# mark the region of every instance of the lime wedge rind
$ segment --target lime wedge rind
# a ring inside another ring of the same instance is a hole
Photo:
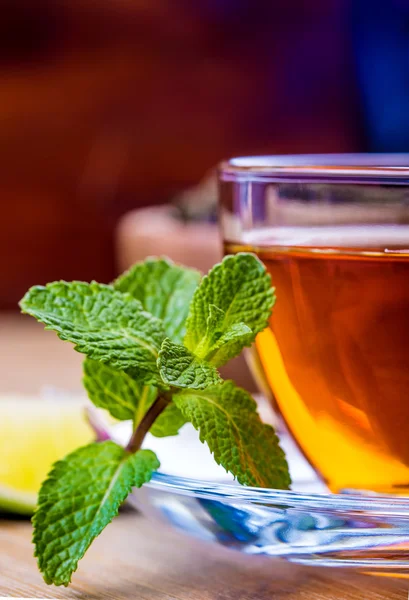
[[[55,462],[79,447],[91,442],[95,439],[95,434],[86,417],[85,408],[87,404],[86,399],[69,398],[44,398],[37,396],[0,395],[0,513],[11,513],[29,516],[34,512],[40,487]]]
[[[37,494],[29,492],[22,493],[13,489],[8,486],[0,485],[0,512],[31,516],[35,510],[37,499]]]

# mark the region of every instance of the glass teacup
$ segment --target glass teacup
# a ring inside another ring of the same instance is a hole
[[[257,351],[279,410],[294,438],[309,461],[333,491],[352,488],[392,493],[407,493],[409,489],[409,155],[313,155],[299,156],[236,158],[222,164],[220,170],[220,219],[226,253],[249,251],[256,253],[271,274],[277,297],[270,325],[256,340]]]

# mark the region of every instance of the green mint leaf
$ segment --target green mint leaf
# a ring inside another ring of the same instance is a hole
[[[155,399],[158,391],[152,386],[148,386],[130,376],[127,372],[115,369],[109,365],[101,362],[86,358],[83,364],[84,375],[83,382],[86,390],[91,401],[98,407],[108,410],[113,417],[119,420],[135,420],[137,425],[144,415],[146,411]]]
[[[114,282],[114,287],[121,292],[127,292],[140,301],[144,309],[163,322],[167,336],[177,342],[182,342],[185,332],[185,323],[193,294],[199,283],[201,276],[199,272],[193,269],[177,265],[165,258],[148,258],[144,262],[138,263]]]
[[[31,288],[20,303],[22,310],[46,325],[46,329],[53,329],[61,339],[74,343],[77,351],[87,354],[90,358],[107,363],[116,368],[121,369],[136,367],[144,374],[148,383],[158,377],[156,363],[158,353],[165,335],[161,321],[143,310],[141,303],[128,294],[123,294],[110,286],[96,283],[73,282],[69,283],[61,281]]]
[[[222,384],[197,391],[189,389],[180,391],[173,395],[173,400],[184,415],[200,433],[200,440],[207,443],[217,463],[233,474],[242,485],[282,489],[288,489],[291,482],[285,457],[273,428],[260,420],[255,402],[248,392],[238,387],[231,381],[226,381]]]
[[[115,369],[109,365],[86,358],[83,364],[84,375],[83,382],[89,397],[95,406],[108,410],[113,417],[119,420],[133,420],[134,428],[138,425],[158,395],[158,389],[153,386],[145,385],[131,375],[132,370],[127,372]],[[180,428],[186,421],[179,409],[172,403],[157,418],[150,431],[155,437],[161,437],[177,435]]]
[[[187,348],[203,359],[208,361],[216,367],[224,364],[230,359],[239,354],[243,347],[251,345],[257,334],[267,326],[275,298],[270,277],[261,261],[254,255],[246,253],[239,253],[232,256],[227,256],[205,276],[194,294],[186,324],[187,331],[184,342]]]
[[[216,365],[222,365],[235,356],[240,353],[243,347],[251,345],[254,339],[254,335],[251,329],[245,324],[241,322],[232,324],[225,327],[225,323],[226,313],[214,305],[210,305],[206,328],[206,332],[201,342],[196,348],[195,353],[200,356],[204,356],[206,361]]]
[[[150,429],[149,432],[156,437],[162,438],[160,437],[174,436],[178,435],[180,428],[188,421],[176,405],[172,401],[158,417]]]
[[[130,454],[123,448],[111,441],[96,443],[80,448],[55,464],[40,490],[37,510],[33,518],[34,531],[33,540],[39,567],[47,584],[68,585],[72,574],[91,543],[117,514],[119,507],[126,498],[134,486],[139,487],[150,480],[153,472],[159,468],[159,462],[155,454],[149,450],[141,450],[134,454]]]
[[[209,386],[221,383],[221,378],[215,367],[197,357],[182,345],[176,344],[166,338],[163,343],[159,353],[158,364],[159,371],[163,381],[169,385],[182,388],[203,389]]]

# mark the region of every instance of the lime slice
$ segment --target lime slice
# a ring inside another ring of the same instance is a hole
[[[39,488],[54,462],[78,447],[87,444],[95,438],[95,434],[88,423],[85,414],[86,401],[74,399],[58,399],[46,400],[34,397],[0,396],[0,512],[5,511],[28,515],[32,514],[35,507]]]

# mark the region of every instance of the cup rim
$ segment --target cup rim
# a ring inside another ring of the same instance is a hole
[[[376,184],[385,183],[391,185],[409,185],[409,153],[344,153],[342,154],[316,154],[282,155],[238,156],[224,161],[219,165],[219,177],[221,181],[251,181],[262,180],[268,182],[291,181],[296,182],[311,181],[325,183],[363,183]]]

